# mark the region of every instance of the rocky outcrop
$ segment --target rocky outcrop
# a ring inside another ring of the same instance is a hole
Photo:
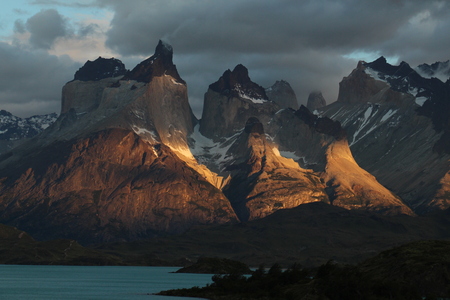
[[[228,70],[224,72],[217,82],[210,85],[208,90],[205,95],[203,111],[199,129],[201,134],[216,141],[234,135],[243,128],[250,117],[258,117],[263,124],[266,124],[274,113],[279,110],[279,106],[275,103],[269,100],[263,87],[251,81],[249,77],[247,68],[241,65],[237,65],[233,71]]]
[[[316,110],[326,106],[326,101],[320,91],[314,91],[309,94],[306,107],[312,112]]]
[[[279,81],[276,81],[275,84],[265,90],[267,95],[268,99],[278,104],[282,108],[287,108],[298,109],[298,104],[296,95],[294,91],[288,82],[283,80]]]
[[[163,144],[150,145],[135,133],[128,130],[110,129],[95,133],[86,138],[56,143],[23,160],[15,169],[2,169],[0,173],[2,180],[0,202],[1,206],[0,221],[26,230],[38,239],[59,238],[71,237],[85,243],[136,239],[152,237],[163,232],[174,233],[182,232],[194,224],[222,223],[237,221],[230,204],[221,191],[214,187]]]
[[[227,164],[226,168],[231,174],[231,179],[228,185],[224,187],[224,192],[230,201],[240,220],[245,221],[257,219],[267,216],[277,210],[295,207],[301,204],[320,201],[328,202],[328,198],[324,190],[324,186],[317,175],[310,170],[303,169],[291,159],[283,158],[274,145],[269,143],[265,137],[263,124],[255,117],[249,118],[243,131],[229,149],[227,154],[235,158]]]

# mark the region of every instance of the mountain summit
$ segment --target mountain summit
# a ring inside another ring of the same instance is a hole
[[[173,63],[173,50],[172,46],[160,40],[155,50],[154,55],[140,63],[132,70],[125,75],[121,80],[135,80],[139,82],[143,82],[147,83],[151,81],[154,77],[158,77],[166,75],[171,76],[176,82],[181,84],[185,84],[185,81],[179,75],[175,65]]]
[[[228,68],[216,82],[210,85],[205,95],[203,112],[200,122],[200,132],[205,136],[216,140],[222,137],[230,137],[245,126],[248,119],[253,116],[258,116],[264,124],[280,107],[274,102],[269,100],[263,87],[252,81],[249,76],[247,68],[239,64],[231,72]]]
[[[108,59],[100,57],[94,61],[88,61],[76,72],[74,76],[74,80],[89,81],[95,81],[110,77],[116,77],[123,76],[127,71],[124,64],[120,60],[112,58]]]

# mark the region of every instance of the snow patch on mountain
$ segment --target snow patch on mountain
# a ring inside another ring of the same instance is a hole
[[[388,82],[385,75],[380,72],[377,71],[369,67],[366,67],[365,72],[367,74],[376,80],[381,81],[387,83],[389,83]]]
[[[420,87],[415,86],[409,81],[408,77],[402,77],[404,78],[399,77],[401,79],[399,88],[400,87],[404,87],[404,91],[418,98],[414,101],[419,105],[422,106],[425,101],[429,99],[429,98],[421,96],[417,97],[420,93],[424,91],[424,89]],[[392,86],[392,81],[399,78],[394,75],[391,76],[378,71],[373,69],[367,66],[364,72],[376,80],[384,82]],[[417,73],[422,76],[423,72]],[[420,69],[416,69],[416,71],[419,70]],[[424,78],[428,77],[423,76]]]
[[[152,142],[155,142],[159,140],[158,137],[157,133],[153,131],[151,131],[145,128],[141,128],[139,127],[133,126],[133,130],[136,134],[140,136],[145,140]]]
[[[13,141],[19,140],[25,138],[30,138],[38,134],[55,122],[58,116],[56,113],[49,114],[45,115],[36,115],[26,118],[21,118],[13,115],[7,111],[1,110],[0,113],[0,140]]]
[[[269,101],[260,97],[257,96],[259,95],[252,96],[254,95],[250,95],[242,90],[240,84],[236,84],[233,90],[237,92],[240,98],[251,101],[252,102],[256,104],[263,104],[267,102]]]
[[[423,106],[423,104],[429,99],[426,97],[418,97],[415,99],[415,103],[419,105],[419,106]]]
[[[303,158],[295,154],[295,152],[291,151],[278,151],[279,154],[283,157],[292,159],[296,161],[298,161]]]
[[[214,142],[213,140],[206,137],[201,134],[199,130],[199,125],[194,126],[194,132],[190,136],[190,151],[200,164],[204,164],[213,163],[219,171],[222,165],[233,158],[227,155],[228,150],[236,139],[241,133],[243,131],[240,131],[228,138],[224,139],[219,142]]]
[[[389,110],[381,119],[380,122],[384,123],[382,122],[384,122],[393,116],[398,110],[390,109]]]

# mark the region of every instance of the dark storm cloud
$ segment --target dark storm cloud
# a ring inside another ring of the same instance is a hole
[[[449,33],[450,25],[450,6],[447,2],[441,1],[437,1],[434,5],[430,5],[424,10],[415,16],[406,24],[398,30],[394,39],[383,41],[380,45],[380,47],[386,55],[397,55],[403,60],[415,66],[421,63],[432,63],[436,61],[447,61],[450,57],[450,37]]]
[[[58,57],[50,55],[43,51],[33,51],[25,50],[15,46],[0,42],[0,77],[0,95],[1,103],[0,108],[9,111],[18,116],[27,117],[31,115],[54,112],[59,112],[60,108],[61,94],[61,88],[65,83],[73,78],[74,70],[79,69],[79,64],[75,63],[68,57]]]
[[[63,16],[58,13],[55,9],[49,9],[47,10],[43,10],[28,19],[25,25],[27,30],[30,32],[30,37],[29,39],[30,43],[36,47],[44,49],[50,49],[57,38],[66,36],[68,33],[67,22]]]
[[[372,1],[286,1],[238,1],[234,0],[228,1],[125,1],[101,0],[115,8],[115,16],[112,22],[112,28],[108,35],[108,45],[125,54],[145,54],[152,49],[149,42],[164,36],[179,45],[183,52],[210,51],[260,53],[281,53],[306,48],[324,48],[351,49],[355,47],[366,47],[394,35],[397,29],[426,5],[420,3],[413,5],[388,0]]]
[[[378,54],[409,62],[414,67],[423,62],[430,63],[449,60],[450,40],[449,36],[450,20],[450,5],[448,1],[399,0],[226,0],[76,0],[72,1],[52,0],[34,0],[31,4],[46,6],[83,7],[107,8],[114,13],[107,35],[106,45],[117,53],[126,64],[127,68],[133,68],[143,56],[151,56],[160,38],[172,44],[174,51],[174,61],[182,78],[188,83],[190,102],[197,116],[201,115],[204,94],[210,84],[218,79],[226,69],[232,69],[238,64],[244,64],[249,70],[250,78],[264,87],[270,87],[276,80],[285,79],[292,85],[300,103],[306,103],[309,92],[321,89],[328,103],[336,101],[340,81],[352,71],[358,60],[368,54],[375,59]],[[17,108],[24,103],[35,103],[37,108],[41,100],[49,112],[59,110],[61,86],[72,77],[79,65],[74,66],[72,61],[50,55],[36,49],[49,50],[55,45],[75,45],[84,39],[97,37],[105,30],[98,25],[82,23],[67,19],[56,10],[49,9],[41,11],[27,20],[18,20],[14,25],[18,47],[1,43],[0,51],[5,52],[0,63],[0,76],[8,79],[0,81],[0,98],[4,106],[0,109]],[[92,59],[105,54],[97,53]],[[26,51],[19,47],[28,47]]]
[[[409,59],[418,64],[441,52],[443,56],[449,47],[448,31],[450,19],[449,6],[445,1],[361,0],[316,0],[312,1],[280,0],[238,0],[218,1],[200,0],[170,1],[166,0],[144,1],[98,0],[98,4],[112,8],[115,13],[106,45],[123,55],[151,55],[158,40],[163,38],[173,45],[175,62],[181,75],[188,83],[190,99],[194,109],[201,107],[202,96],[209,84],[218,79],[225,70],[241,63],[247,66],[254,81],[266,87],[281,79],[287,80],[294,87],[300,103],[304,103],[311,90],[322,90],[329,103],[336,99],[339,81],[356,66],[356,58],[350,59],[346,54],[364,52]],[[418,35],[418,28],[425,30]],[[430,29],[425,28],[430,22]],[[439,43],[441,50],[436,50]]]

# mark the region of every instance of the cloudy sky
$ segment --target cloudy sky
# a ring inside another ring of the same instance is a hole
[[[267,88],[277,80],[283,79],[289,82],[296,92],[299,103],[305,103],[309,93],[314,90],[321,90],[328,103],[336,101],[339,83],[356,65],[358,60],[372,61],[383,54],[392,65],[404,60],[414,67],[421,63],[443,62],[450,58],[450,1],[396,0],[154,0],[16,0],[2,1],[0,15],[0,108],[22,117],[51,112],[59,112],[62,87],[87,60],[95,60],[98,56],[120,58],[129,70],[142,60],[152,55],[159,39],[169,42],[174,47],[174,61],[182,78],[187,82],[191,104],[197,116],[201,115],[203,96],[209,84],[217,80],[226,69],[233,69],[239,62],[248,68],[252,80]]]

